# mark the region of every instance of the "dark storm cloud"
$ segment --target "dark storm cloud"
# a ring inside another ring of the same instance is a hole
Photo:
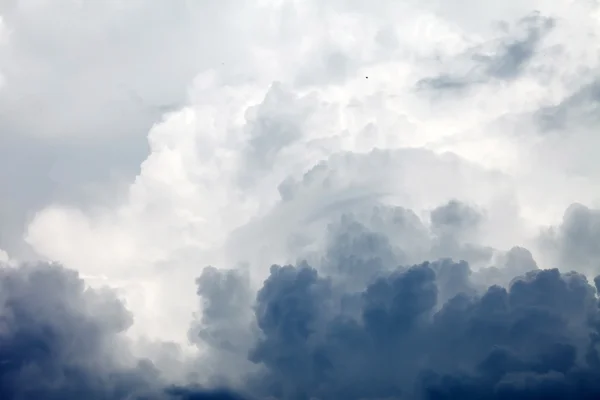
[[[250,358],[266,367],[265,375],[257,378],[261,394],[288,399],[357,399],[394,398],[425,399],[488,398],[492,399],[591,398],[600,395],[600,370],[597,363],[598,353],[593,337],[598,335],[599,310],[594,287],[589,284],[584,276],[574,273],[562,274],[556,270],[533,271],[516,280],[507,288],[494,286],[478,294],[469,286],[469,265],[447,261],[398,269],[374,280],[357,294],[359,310],[356,316],[343,312],[341,305],[345,293],[336,292],[335,283],[307,265],[274,267],[257,297],[256,317],[263,335]],[[451,287],[464,286],[437,311],[438,296],[444,291],[439,285],[440,279],[455,279]]]
[[[244,400],[245,398],[238,394],[225,389],[219,390],[207,390],[200,388],[182,388],[177,387],[173,388],[170,388],[166,390],[167,395],[172,396],[165,400]]]
[[[88,290],[76,273],[56,265],[25,265],[18,268],[0,266],[0,398],[8,400],[26,400],[30,399],[61,400],[101,399],[105,400],[136,399],[238,399],[235,395],[222,391],[208,392],[195,388],[163,390],[159,373],[150,362],[142,360],[138,361],[127,355],[127,344],[122,334],[132,324],[132,316],[110,290]]]
[[[539,269],[531,253],[522,247],[515,247],[498,255],[490,267],[473,271],[467,262],[445,258],[408,267],[397,266],[403,255],[397,231],[418,232],[427,227],[413,212],[400,208],[377,206],[372,212],[344,214],[338,223],[331,225],[325,256],[307,263],[273,267],[256,299],[255,315],[260,334],[248,358],[264,369],[250,375],[248,388],[259,396],[281,399],[510,399],[546,399],[596,398],[600,393],[600,365],[598,344],[600,340],[600,311],[595,288],[582,274]],[[486,214],[455,200],[433,209],[430,215],[432,233],[442,231],[459,238],[478,229]],[[571,240],[578,241],[577,231],[570,231]],[[600,285],[600,276],[593,283]]]
[[[444,329],[446,343],[452,343],[452,348],[444,348],[445,355],[461,362],[466,368],[443,372],[428,373],[423,375],[424,397],[428,399],[473,399],[477,398],[496,399],[590,399],[600,396],[600,371],[598,363],[598,350],[595,338],[598,334],[598,304],[594,289],[583,276],[574,273],[561,275],[557,270],[535,271],[514,282],[508,290],[493,286],[480,299],[455,298],[443,308],[433,322]]]
[[[289,266],[274,266],[255,297],[250,290],[249,277],[243,269],[227,270],[206,267],[197,282],[203,313],[190,328],[190,340],[209,346],[207,358],[201,359],[216,371],[236,370],[243,377],[231,385],[225,376],[216,387],[236,387],[259,398],[292,399],[537,399],[591,399],[600,397],[600,310],[597,295],[600,277],[591,284],[582,274],[539,269],[530,252],[519,246],[501,254],[491,269],[472,270],[468,262],[444,258],[403,267],[398,261],[404,258],[402,238],[432,228],[421,240],[428,244],[440,229],[461,237],[479,227],[486,214],[456,200],[431,210],[429,226],[408,209],[378,206],[367,212],[343,215],[337,224],[331,225],[326,250],[322,258]],[[76,273],[54,265],[29,265],[16,268],[0,267],[0,396],[9,399],[241,399],[239,390],[212,390],[191,386],[170,385],[150,362],[129,357],[123,332],[132,324],[132,317],[111,291],[87,289]],[[593,258],[594,211],[575,204],[567,212],[558,236],[569,253]],[[497,280],[504,286],[484,286],[484,282]]]
[[[474,48],[462,55],[471,66],[466,74],[444,73],[437,76],[421,79],[416,86],[421,89],[446,90],[457,90],[464,89],[493,80],[512,80],[522,74],[530,61],[536,55],[544,37],[555,26],[555,21],[551,18],[545,17],[536,12],[519,20],[516,27],[524,32],[517,36],[513,33],[508,37],[493,44],[492,52],[478,48]]]

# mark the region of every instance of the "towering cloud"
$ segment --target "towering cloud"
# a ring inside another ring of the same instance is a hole
[[[481,214],[455,200],[431,210],[429,225],[408,210],[376,206],[370,218],[346,213],[333,227],[323,257],[292,265],[271,267],[269,275],[254,297],[250,279],[243,269],[227,270],[206,267],[196,282],[202,311],[189,330],[189,338],[205,351],[189,368],[210,363],[208,380],[218,387],[233,385],[234,391],[210,391],[193,381],[170,383],[150,360],[139,360],[129,352],[130,340],[124,335],[133,317],[110,289],[89,289],[75,272],[51,263],[0,267],[0,289],[2,328],[0,332],[0,393],[7,399],[236,399],[244,397],[287,399],[451,399],[455,398],[526,399],[593,399],[600,395],[600,304],[597,297],[600,276],[591,284],[583,274],[539,269],[528,250],[516,247],[498,255],[495,266],[472,271],[468,263],[447,258],[402,266],[406,253],[400,250],[405,245],[386,224],[421,233],[421,246],[437,253],[440,228],[455,242],[480,221]],[[582,230],[562,229],[562,240],[568,243]],[[565,215],[570,222],[575,211],[588,210],[574,205]],[[485,285],[494,279],[502,285]]]
[[[250,327],[258,326],[259,332],[249,352],[247,358],[260,368],[247,373],[246,387],[258,397],[284,399],[402,399],[507,398],[538,399],[594,398],[600,394],[599,334],[600,306],[597,296],[600,277],[591,282],[581,273],[539,269],[530,252],[522,247],[515,247],[487,260],[495,266],[472,270],[467,262],[442,259],[404,267],[397,262],[404,259],[402,235],[385,228],[386,224],[412,232],[422,231],[421,246],[436,250],[439,227],[446,227],[452,240],[461,240],[466,229],[477,224],[482,215],[455,200],[431,210],[429,230],[413,212],[377,206],[369,217],[345,214],[332,228],[324,258],[313,258],[314,266],[302,262],[296,265],[273,266],[254,302],[254,319],[230,332],[250,331]],[[200,295],[208,299],[208,315],[212,314],[210,303],[220,297],[224,287],[238,287],[236,294],[230,293],[222,305],[233,304],[245,290],[233,271],[217,271],[211,267],[206,269],[198,282]],[[231,334],[224,330],[219,338],[227,338]],[[208,281],[212,289],[206,293]],[[397,224],[409,220],[411,224]]]
[[[137,1],[49,0],[0,1],[0,249],[0,302],[0,400],[58,399],[149,400],[206,399],[354,400],[525,399],[600,399],[600,317],[599,313],[600,235],[598,140],[598,50],[600,4],[588,0],[452,1],[380,0],[376,2],[307,0]]]

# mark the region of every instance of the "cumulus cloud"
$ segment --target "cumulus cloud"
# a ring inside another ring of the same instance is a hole
[[[600,254],[596,245],[600,239],[600,211],[592,209],[580,204],[572,204],[565,212],[561,223],[542,232],[540,238],[541,246],[547,249],[547,255],[554,264],[569,265],[578,270],[583,271],[594,276],[600,272]]]
[[[238,269],[220,270],[213,267],[206,267],[196,281],[197,287],[197,294],[201,301],[199,310],[188,331],[189,340],[205,351],[201,362],[209,368],[205,373],[216,381],[239,384],[244,371],[249,372],[253,370],[253,365],[247,360],[247,355],[258,335],[258,331],[252,310],[255,294],[252,289],[247,272]]]
[[[149,361],[137,360],[128,354],[128,344],[123,332],[132,324],[132,316],[110,289],[98,290],[87,288],[76,272],[51,264],[28,264],[15,267],[0,265],[0,396],[7,399],[127,399],[136,398],[169,399],[219,399],[238,398],[225,392],[212,392],[199,389],[163,386],[159,372]]]
[[[120,197],[123,188],[139,171],[139,165],[148,155],[147,133],[153,124],[161,120],[164,113],[177,109],[187,103],[187,90],[200,70],[235,64],[243,49],[236,37],[235,13],[240,9],[220,1],[218,7],[184,1],[132,2],[126,3],[67,0],[58,7],[50,1],[3,2],[0,12],[0,73],[3,83],[0,94],[0,169],[10,172],[0,174],[0,186],[11,188],[11,197],[2,196],[0,215],[3,221],[0,236],[1,246],[24,252],[13,236],[20,233],[38,209],[52,200],[87,207],[100,203],[111,204]],[[211,32],[211,40],[206,40],[206,33]]]
[[[558,270],[535,271],[518,278],[507,287],[493,286],[482,292],[469,291],[469,265],[458,263],[426,263],[411,267],[398,269],[377,278],[357,292],[340,292],[332,279],[321,275],[309,265],[274,267],[257,297],[256,318],[263,335],[250,356],[252,360],[266,366],[266,371],[253,382],[259,392],[279,398],[365,399],[386,398],[437,399],[448,398],[593,398],[599,394],[596,340],[599,312],[595,289],[584,276],[576,273],[561,274]],[[450,274],[463,288],[436,311],[438,296],[442,291],[439,278]]]
[[[591,280],[599,273],[595,248],[599,171],[597,160],[598,3],[589,1],[531,0],[496,5],[479,1],[381,1],[374,5],[343,1],[182,1],[103,2],[66,0],[59,6],[49,1],[13,1],[0,4],[0,173],[0,240],[2,272],[7,277],[0,291],[12,316],[4,340],[21,353],[0,353],[1,379],[14,398],[33,396],[21,382],[48,371],[31,389],[39,396],[135,397],[236,398],[236,393],[205,393],[204,387],[225,387],[261,398],[491,398],[582,397],[597,395],[597,300]],[[31,369],[1,362],[26,357]],[[40,346],[17,347],[15,342],[30,337]],[[56,260],[67,270],[43,263]]]
[[[453,201],[431,210],[429,227],[410,210],[376,207],[364,226],[353,215],[345,215],[331,231],[325,258],[315,268],[303,261],[295,266],[271,266],[269,275],[255,297],[244,269],[222,270],[207,266],[196,281],[202,312],[189,331],[189,338],[207,351],[197,362],[211,364],[205,372],[213,383],[226,383],[257,397],[339,399],[395,398],[434,399],[458,396],[496,398],[540,398],[550,393],[557,398],[593,398],[598,395],[599,354],[596,344],[600,308],[594,287],[583,275],[552,270],[528,271],[537,267],[528,251],[518,247],[502,254],[500,271],[513,277],[505,286],[487,286],[476,278],[488,269],[472,270],[467,262],[444,259],[405,266],[396,264],[403,256],[402,245],[411,246],[384,229],[386,223],[413,233],[416,224],[434,244],[435,232],[441,225],[463,228],[477,223],[481,215],[466,205]],[[140,361],[128,352],[129,338],[124,334],[133,318],[112,291],[87,288],[76,273],[55,265],[22,265],[17,268],[3,267],[1,290],[4,320],[1,348],[3,390],[9,398],[84,396],[91,398],[241,398],[236,393],[224,391],[208,392],[191,383],[172,385],[149,360]],[[23,385],[33,379],[36,385]]]
[[[579,273],[539,270],[530,252],[518,246],[503,252],[491,249],[497,256],[487,258],[488,267],[473,270],[466,261],[442,259],[407,266],[400,260],[408,260],[402,248],[410,249],[415,244],[403,239],[421,230],[421,246],[435,246],[435,231],[442,225],[468,229],[478,223],[482,214],[455,200],[431,210],[429,226],[409,210],[379,206],[366,216],[345,214],[331,227],[323,257],[313,257],[312,261],[283,266],[273,265],[254,302],[247,298],[245,305],[240,304],[238,294],[247,293],[248,282],[235,270],[205,269],[197,284],[207,312],[202,324],[221,333],[216,343],[211,335],[208,340],[217,350],[232,337],[246,344],[237,357],[257,363],[259,370],[245,369],[245,385],[258,397],[286,398],[355,399],[403,398],[417,399],[464,398],[544,398],[550,393],[558,399],[575,397],[594,398],[600,389],[595,382],[598,377],[597,323],[600,311],[595,284]],[[215,302],[227,288],[238,287],[220,302],[225,309],[218,315],[238,315],[223,324],[214,318]],[[406,231],[399,235],[384,224]],[[207,334],[197,330],[198,337]]]
[[[283,197],[292,195],[286,179],[297,179],[334,154],[348,152],[365,153],[379,147],[388,150],[409,147],[424,147],[437,151],[449,150],[473,162],[500,169],[515,179],[517,203],[535,223],[554,217],[574,200],[557,193],[545,197],[544,207],[531,207],[547,189],[544,183],[558,179],[571,189],[572,183],[559,169],[566,166],[560,162],[551,171],[533,165],[531,147],[536,140],[535,131],[527,138],[517,137],[498,121],[508,115],[517,117],[566,98],[583,80],[574,67],[591,64],[590,46],[566,47],[553,58],[545,49],[564,45],[565,34],[586,41],[595,31],[592,10],[581,4],[567,10],[561,1],[542,6],[530,2],[492,16],[489,9],[473,8],[487,16],[468,21],[441,4],[426,6],[409,2],[398,5],[390,3],[372,9],[335,3],[325,7],[308,2],[272,4],[257,10],[247,4],[234,12],[225,5],[223,10],[206,10],[233,24],[245,12],[255,30],[245,24],[221,26],[227,34],[212,33],[212,37],[242,39],[244,50],[226,52],[244,59],[245,70],[236,69],[209,52],[201,58],[211,65],[194,67],[199,72],[189,90],[188,107],[175,111],[149,132],[150,153],[134,183],[127,188],[118,204],[91,210],[67,207],[66,202],[43,209],[28,227],[29,242],[36,252],[78,268],[83,268],[82,258],[57,239],[74,235],[92,243],[104,243],[92,252],[100,255],[117,254],[110,264],[129,264],[145,257],[148,264],[167,259],[184,244],[214,248],[230,231],[263,214]],[[454,57],[479,44],[490,43],[499,49],[544,36],[544,48],[530,55],[527,72],[507,84],[484,84],[469,95],[453,98],[451,102],[414,92],[415,82],[444,68],[437,56]],[[345,79],[309,83],[295,79],[322,64],[324,49],[333,48],[335,64],[352,65]],[[384,176],[379,180],[366,173],[358,176],[377,187],[378,192],[399,190],[388,186],[403,183]],[[521,26],[522,34],[483,28],[482,23],[490,26],[496,19]],[[162,9],[156,4],[150,13],[135,9],[117,10],[127,14],[158,15]],[[537,70],[543,66],[551,67],[548,84],[539,82]],[[596,195],[592,190],[577,188],[577,196],[587,203]],[[441,176],[432,186],[420,188],[424,194],[442,184]],[[540,155],[548,156],[559,147],[552,145]],[[484,183],[469,182],[470,192]],[[553,29],[546,29],[547,22],[556,20]],[[187,14],[192,21],[196,18],[192,8]],[[120,15],[115,10],[107,10],[106,15]],[[467,192],[467,200],[480,201]],[[200,18],[194,26],[203,26]]]

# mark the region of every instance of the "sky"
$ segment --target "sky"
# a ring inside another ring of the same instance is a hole
[[[600,185],[600,136],[600,3],[596,0],[511,0],[504,2],[417,0],[220,0],[0,0],[0,394],[9,399],[430,399],[583,399],[600,397]]]

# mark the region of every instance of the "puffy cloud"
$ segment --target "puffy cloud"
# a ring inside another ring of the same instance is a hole
[[[567,10],[559,1],[541,5],[531,2],[494,14],[468,3],[484,15],[468,19],[442,4],[386,3],[372,9],[338,2],[323,6],[313,2],[277,4],[270,2],[260,9],[245,3],[237,8],[228,3],[206,12],[219,16],[218,30],[210,36],[240,42],[226,51],[216,47],[200,57],[206,64],[193,67],[199,72],[190,88],[186,107],[168,115],[149,132],[150,153],[135,181],[121,192],[120,201],[92,209],[71,206],[60,200],[36,214],[28,228],[29,245],[39,254],[77,268],[104,269],[106,265],[150,265],[168,260],[183,246],[215,249],[234,229],[267,213],[295,190],[288,180],[297,180],[323,161],[344,169],[345,152],[367,153],[378,147],[390,151],[407,147],[424,147],[439,151],[448,150],[486,167],[498,167],[511,177],[502,186],[516,186],[512,199],[536,225],[574,201],[561,193],[545,196],[544,207],[534,207],[547,182],[555,182],[557,171],[532,166],[529,140],[506,133],[497,119],[514,117],[566,98],[575,85],[564,86],[562,81],[580,77],[572,71],[574,63],[588,64],[589,46],[571,46],[551,60],[545,58],[546,48],[563,44],[566,33],[576,35],[584,44],[593,29],[591,8],[582,4]],[[514,44],[544,36],[545,48],[530,54],[528,68],[534,69],[552,63],[556,69],[542,86],[534,73],[526,73],[505,85],[487,84],[449,102],[412,91],[417,80],[440,72],[445,64],[434,61],[454,57],[486,42],[501,53]],[[479,204],[484,183],[460,167],[452,179],[435,171],[430,185],[418,187],[422,198],[435,198],[435,206],[443,201],[432,194],[447,185],[450,196]],[[188,49],[206,45],[200,30],[206,15],[177,3],[173,10],[187,15],[173,32],[179,46],[163,45],[176,53],[168,65],[189,65],[175,61],[194,51]],[[352,161],[360,170],[356,177],[347,174],[340,179],[363,181],[379,192],[409,191],[401,187],[407,180],[416,187],[421,173],[405,162],[414,179],[396,180],[396,170],[375,179],[375,169],[387,167],[373,156],[364,163]],[[163,14],[163,3],[122,9],[110,5],[99,15],[120,20],[136,14],[144,18]],[[540,13],[521,22],[522,36],[481,27],[499,18],[511,23],[528,15],[538,5]],[[100,244],[87,252],[96,254],[97,264],[93,268],[77,249],[66,245],[61,238],[82,237],[86,242]],[[321,69],[344,69],[346,76],[333,80]],[[594,197],[592,188],[576,192],[584,203]],[[236,58],[238,67],[218,59],[224,53]],[[40,11],[26,8],[11,12],[14,17]],[[547,32],[544,27],[547,20],[556,20],[555,27]],[[450,187],[452,182],[462,178],[467,186]],[[71,6],[73,13],[87,13],[86,9]],[[237,24],[244,15],[252,24]],[[398,201],[403,207],[414,208],[414,204]],[[162,54],[160,62],[152,65],[165,68]],[[302,76],[323,79],[308,82]],[[573,185],[561,175],[563,185]]]
[[[564,260],[565,271],[539,270],[530,252],[518,246],[506,251],[488,248],[494,254],[481,264],[489,267],[473,270],[466,261],[441,260],[405,267],[408,251],[416,246],[429,250],[411,255],[418,257],[436,248],[440,228],[453,240],[465,240],[465,233],[483,223],[486,213],[454,200],[430,210],[429,216],[420,217],[410,210],[380,205],[360,212],[344,213],[330,224],[324,249],[309,256],[310,263],[272,267],[254,302],[247,298],[247,281],[240,272],[207,268],[198,281],[199,293],[208,309],[205,325],[210,326],[215,307],[211,303],[228,292],[220,315],[238,315],[225,323],[213,322],[225,341],[246,331],[243,350],[238,354],[239,362],[247,355],[260,369],[245,369],[247,388],[259,397],[338,399],[414,398],[418,399],[463,398],[545,398],[549,393],[556,398],[594,398],[600,389],[595,382],[599,375],[597,340],[600,306],[596,296],[599,277],[591,284],[584,275],[567,271],[571,264]],[[255,320],[248,318],[249,307],[253,307]],[[243,295],[247,304],[241,307],[239,294]]]
[[[580,275],[574,274],[561,275],[555,269],[529,274],[513,283],[508,291],[492,287],[477,303],[468,302],[451,311],[454,306],[453,302],[449,303],[446,313],[458,316],[473,305],[475,310],[471,320],[456,331],[466,328],[473,336],[467,334],[464,338],[473,342],[466,347],[473,346],[479,359],[467,370],[450,373],[428,375],[425,379],[425,397],[433,399],[452,398],[459,396],[466,398],[580,398],[594,398],[600,389],[596,383],[599,373],[597,361],[598,354],[594,337],[598,333],[594,324],[598,317],[598,306],[594,288]],[[465,350],[454,342],[455,349],[460,353]],[[487,352],[478,345],[490,346]],[[449,318],[448,323],[457,324]],[[444,309],[439,317],[444,317]]]
[[[583,3],[566,10],[562,1],[547,3],[528,2],[503,10],[482,8],[469,2],[466,7],[483,15],[467,17],[442,4],[388,3],[369,8],[337,2],[324,6],[317,3],[267,2],[259,9],[246,2],[234,7],[229,3],[204,9],[185,3],[136,3],[126,7],[70,2],[65,6],[75,22],[98,14],[89,24],[69,23],[69,36],[103,42],[105,50],[115,52],[116,71],[129,82],[148,76],[153,84],[139,84],[164,102],[169,93],[180,91],[199,73],[184,102],[191,106],[165,118],[149,135],[150,153],[135,184],[120,195],[127,207],[141,207],[147,196],[156,201],[167,192],[198,206],[185,205],[179,216],[163,216],[171,223],[177,217],[185,221],[174,230],[221,230],[220,224],[197,228],[192,227],[216,208],[200,188],[204,186],[214,200],[228,209],[226,229],[245,222],[243,215],[254,215],[258,206],[268,208],[277,198],[273,191],[288,175],[299,175],[337,151],[368,151],[375,147],[387,149],[408,146],[424,146],[451,150],[482,164],[518,167],[530,153],[520,140],[487,129],[487,124],[502,116],[536,109],[568,95],[573,86],[562,87],[562,75],[575,79],[572,66],[587,57],[590,45],[566,48],[555,63],[537,52],[529,64],[533,69],[551,63],[561,69],[549,78],[551,84],[538,85],[535,74],[528,74],[504,87],[486,85],[468,96],[445,103],[412,92],[415,83],[425,75],[435,74],[446,65],[435,60],[455,56],[482,43],[490,43],[501,50],[542,35],[544,21],[561,18],[547,36],[547,46],[563,44],[565,35],[576,35],[582,43],[593,28],[591,11]],[[78,72],[91,70],[79,63],[92,63],[97,57],[75,58],[83,47],[88,54],[93,49],[61,35],[32,32],[35,26],[50,30],[52,25],[31,23],[52,8],[43,1],[37,6],[16,6],[5,13],[9,25],[19,28],[23,39],[11,41],[18,57],[33,57],[34,37],[53,38],[60,50],[54,57],[74,62]],[[499,19],[509,23],[523,18],[539,5],[540,13],[521,24],[525,39],[515,38],[514,34],[482,28]],[[35,251],[68,262],[65,256],[34,242]],[[155,215],[177,207],[164,197],[152,210]],[[124,123],[112,122],[121,129],[145,135],[146,129],[130,129]],[[110,153],[98,158],[115,161],[114,140],[110,139]],[[93,112],[107,121],[117,113],[111,110]],[[468,143],[455,141],[473,130],[477,131]],[[118,38],[110,42],[97,32],[109,32]],[[102,82],[102,89],[110,88],[109,77],[95,81]],[[138,64],[148,65],[148,73],[139,74]],[[115,109],[124,110],[122,102],[110,100]],[[90,127],[96,118],[81,117]],[[145,37],[147,45],[130,47]],[[125,25],[127,19],[138,18],[138,23]],[[56,171],[56,161],[72,158],[59,157],[51,163]],[[559,210],[574,199],[555,205]],[[67,216],[65,220],[78,220],[77,214]],[[74,104],[86,103],[72,95]],[[222,46],[211,44],[213,39],[224,42]],[[213,28],[208,42],[205,29]],[[70,79],[69,86],[84,87]],[[128,225],[118,216],[118,226]],[[70,35],[76,27],[82,35]],[[481,108],[473,109],[472,104],[481,102]],[[47,171],[50,163],[43,163],[42,170]],[[261,151],[269,155],[256,158]],[[91,154],[82,153],[87,162]],[[267,89],[275,81],[283,82]],[[125,147],[120,139],[118,149]]]
[[[133,392],[143,389],[144,373],[143,365],[138,372],[134,368],[130,377],[125,369],[122,375],[112,379],[109,374],[119,361],[111,359],[114,354],[112,349],[119,349],[118,333],[126,329],[131,322],[131,317],[116,300],[105,293],[84,292],[82,281],[78,280],[75,273],[63,271],[56,267],[42,267],[35,266],[18,269],[2,268],[2,311],[3,321],[2,338],[2,393],[7,398],[31,398],[48,395],[54,399],[63,396],[72,397],[78,394],[95,399],[104,394],[117,397],[120,391]]]
[[[204,69],[233,65],[242,57],[244,46],[239,43],[234,13],[242,10],[220,1],[218,6],[181,1],[135,2],[128,3],[67,0],[58,7],[51,1],[29,1],[3,2],[0,11],[0,73],[2,77],[0,87],[0,186],[11,188],[11,196],[1,198],[0,213],[3,222],[0,232],[1,246],[24,253],[15,238],[39,208],[56,201],[87,208],[99,203],[112,204],[120,197],[124,187],[139,171],[139,165],[148,155],[147,132],[154,124],[161,121],[164,114],[180,108],[187,103],[187,91],[197,73]]]
[[[134,315],[133,325],[103,334],[133,346],[124,350],[149,357],[157,370],[116,366],[122,353],[107,352],[107,370],[141,379],[161,375],[157,387],[175,382],[169,393],[195,399],[194,383],[244,388],[260,396],[381,397],[389,395],[491,397],[531,395],[550,388],[559,397],[594,393],[593,311],[588,322],[560,306],[591,310],[590,285],[569,269],[595,276],[593,209],[574,205],[560,222],[565,208],[576,202],[592,207],[599,194],[594,111],[596,106],[598,7],[594,2],[557,0],[510,2],[501,6],[473,1],[382,1],[375,5],[337,1],[152,2],[67,1],[58,8],[50,1],[2,2],[0,72],[5,79],[0,94],[0,184],[9,194],[0,198],[0,245],[14,257],[56,260],[76,271],[92,286],[112,285]],[[448,76],[466,90],[449,90],[422,82]],[[31,255],[19,247],[23,225]],[[76,320],[104,323],[81,311]],[[537,241],[540,226],[556,227]],[[526,324],[537,320],[545,332]],[[105,376],[87,368],[86,376]],[[536,270],[555,266],[563,272]]]
[[[245,269],[221,270],[207,266],[196,281],[202,312],[190,328],[189,337],[206,351],[190,368],[207,375],[202,378],[220,386],[227,384],[263,399],[266,395],[275,398],[367,399],[400,397],[434,399],[456,396],[500,398],[540,398],[551,392],[555,398],[592,398],[598,395],[597,377],[600,373],[595,335],[599,335],[600,310],[595,289],[583,275],[549,270],[526,271],[537,267],[528,251],[518,247],[501,254],[498,270],[512,277],[511,283],[489,287],[477,277],[488,270],[473,271],[465,261],[442,260],[398,267],[399,260],[406,260],[402,238],[420,230],[424,244],[434,245],[439,227],[456,229],[458,235],[481,222],[483,214],[455,200],[431,210],[428,223],[409,210],[378,206],[366,214],[344,214],[336,225],[332,225],[321,265],[273,266],[255,298]],[[76,273],[55,265],[22,265],[17,268],[3,267],[0,289],[3,320],[0,375],[7,398],[55,397],[120,398],[241,398],[229,391],[208,392],[191,384],[169,384],[151,361],[140,361],[129,352],[129,339],[125,334],[133,319],[112,291],[87,288]],[[389,226],[406,230],[398,236]],[[36,385],[23,385],[33,379]]]
[[[250,216],[260,215],[278,201],[277,187],[289,176],[296,178],[334,153],[348,151],[367,152],[376,147],[388,149],[409,146],[444,147],[479,163],[504,166],[527,152],[527,147],[485,127],[501,115],[537,108],[549,98],[547,86],[537,86],[530,74],[504,88],[486,86],[469,96],[442,104],[412,91],[416,81],[444,66],[435,62],[437,55],[453,57],[480,42],[513,43],[514,35],[480,28],[498,18],[511,22],[529,14],[537,4],[531,2],[491,16],[490,10],[468,4],[486,15],[466,20],[452,9],[437,3],[426,6],[409,2],[399,5],[388,2],[375,8],[336,3],[326,6],[311,2],[299,4],[270,2],[258,10],[249,4],[233,7],[228,3],[203,12],[179,2],[168,15],[180,19],[177,28],[152,46],[160,56],[160,62],[148,62],[153,68],[166,68],[165,75],[187,76],[169,69],[194,64],[185,56],[196,55],[206,64],[189,67],[199,74],[189,91],[188,107],[169,116],[149,133],[150,152],[136,180],[109,212],[65,209],[64,204],[41,211],[29,227],[30,243],[37,252],[79,269],[83,263],[53,240],[74,235],[98,242],[97,237],[121,237],[118,246],[107,240],[96,253],[123,255],[126,261],[110,260],[125,264],[154,252],[147,262],[168,258],[174,245],[170,239],[211,247],[214,237],[222,239],[233,228],[244,224]],[[163,2],[120,8],[114,5],[98,6],[98,26],[108,26],[128,39],[106,47],[123,53],[126,44],[145,33],[115,23],[136,15],[160,24],[162,31],[170,31],[172,19],[155,17],[165,14]],[[584,13],[581,4],[566,13],[561,1],[542,6],[539,19],[524,25],[525,37],[546,19],[565,15],[545,39],[562,43],[565,32],[575,29],[573,21]],[[42,9],[18,7],[8,13],[15,26],[49,7],[43,3]],[[203,41],[203,26],[219,27],[209,36],[227,41],[226,51]],[[332,81],[321,69],[323,63],[335,69],[345,64],[346,78]],[[477,129],[476,141],[447,145],[445,141],[460,138],[463,131]],[[552,90],[564,94],[557,77],[561,74],[570,74],[571,63],[559,62],[562,69],[552,80]],[[81,7],[68,3],[73,15],[87,15],[89,5]],[[581,31],[594,27],[585,19],[576,25]],[[537,53],[531,65],[549,63]],[[299,78],[307,75],[325,80],[311,83]],[[219,59],[226,53],[236,58],[237,64]],[[63,43],[65,57],[73,57],[74,50]],[[135,63],[125,71],[128,78],[138,69]],[[552,205],[559,209],[569,203],[561,200]],[[482,100],[482,109],[473,110],[472,104]],[[172,56],[159,53],[163,43]],[[172,79],[154,79],[167,86]],[[207,14],[218,16],[204,24]],[[253,24],[239,24],[242,17]],[[96,31],[83,30],[93,38]],[[196,46],[208,49],[201,55]],[[537,172],[531,179],[539,183]],[[515,95],[527,90],[528,96]],[[269,156],[255,157],[262,151]],[[139,25],[153,25],[145,20]]]
[[[259,397],[288,398],[363,398],[451,398],[461,392],[465,396],[499,398],[511,395],[532,398],[544,395],[548,382],[560,386],[556,399],[576,395],[593,397],[598,389],[593,382],[599,372],[592,359],[598,356],[595,341],[599,311],[595,289],[582,274],[539,269],[530,252],[517,246],[505,252],[491,249],[495,256],[487,259],[488,268],[472,270],[467,262],[445,259],[399,268],[407,259],[403,248],[410,249],[414,243],[402,239],[421,231],[421,246],[435,246],[436,230],[442,226],[463,229],[480,223],[484,214],[453,200],[430,211],[430,226],[409,210],[378,206],[369,213],[344,215],[332,225],[321,257],[312,257],[311,265],[302,262],[294,266],[272,266],[254,304],[246,296],[248,283],[239,272],[207,268],[198,281],[199,295],[204,298],[207,315],[203,325],[221,332],[216,343],[211,335],[207,341],[217,349],[232,336],[245,344],[238,354],[238,363],[245,357],[250,342],[249,359],[263,369],[246,369],[248,388]],[[224,323],[212,322],[215,306],[211,304],[223,295],[221,316],[238,315]],[[254,308],[254,320],[247,318],[250,305]],[[240,305],[238,293],[246,297],[246,306]],[[237,287],[237,291],[223,289]],[[258,326],[259,334],[252,333]]]
[[[260,376],[260,389],[278,398],[424,398],[431,399],[454,398],[547,398],[593,398],[599,394],[597,352],[593,335],[597,335],[598,305],[595,288],[580,274],[562,274],[555,270],[536,271],[519,278],[506,288],[493,286],[481,293],[458,293],[436,312],[438,289],[436,276],[444,268],[454,269],[455,274],[463,268],[460,264],[426,263],[409,268],[397,270],[375,280],[358,293],[355,314],[343,310],[343,298],[352,293],[336,293],[334,283],[309,266],[275,266],[257,297],[257,320],[264,336],[250,356],[267,367],[266,376]]]
[[[157,369],[148,361],[138,361],[128,353],[128,344],[123,332],[132,324],[132,316],[110,289],[94,290],[86,287],[76,272],[51,264],[34,264],[15,267],[0,266],[0,396],[7,399],[33,399],[37,398],[54,399],[128,399],[132,398],[173,399],[226,399],[238,397],[222,392],[210,392],[192,388],[177,390],[164,385]]]
[[[188,333],[189,340],[203,350],[202,364],[208,367],[204,374],[217,381],[240,385],[240,379],[243,375],[242,371],[252,371],[254,367],[246,357],[258,336],[258,329],[254,320],[253,306],[255,294],[251,287],[248,274],[241,269],[219,270],[213,267],[205,267],[196,282],[197,286],[197,294],[201,300],[200,309],[192,323]]]
[[[600,254],[597,247],[598,240],[600,240],[600,211],[578,204],[572,204],[565,212],[562,222],[557,226],[551,227],[542,233],[540,238],[541,246],[546,249],[549,261],[556,265],[568,265],[576,269],[595,276],[600,272]]]

